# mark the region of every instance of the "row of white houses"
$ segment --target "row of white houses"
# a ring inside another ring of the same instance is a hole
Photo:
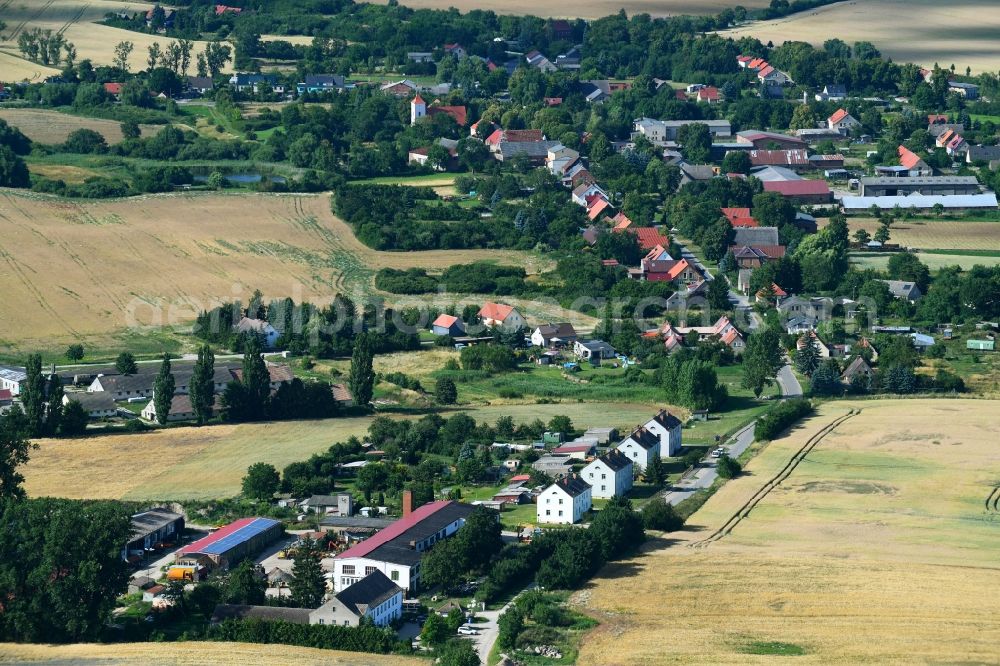
[[[577,474],[568,475],[558,480],[540,493],[537,499],[537,523],[542,524],[573,524],[579,522],[592,507],[593,498],[608,498],[627,495],[632,488],[636,472],[645,468],[655,457],[668,458],[678,454],[682,446],[682,426],[681,421],[665,410],[661,410],[651,419],[634,430],[614,448],[590,462]]]

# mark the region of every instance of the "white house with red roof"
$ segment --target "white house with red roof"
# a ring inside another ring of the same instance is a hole
[[[721,95],[719,89],[713,86],[707,86],[697,91],[696,99],[698,102],[702,102],[710,104],[715,104],[721,102]]]
[[[436,102],[428,105],[419,93],[410,102],[411,114],[410,112],[411,124],[414,124],[424,117],[431,117],[438,114],[446,114],[453,118],[459,127],[464,127],[467,122],[467,110],[465,106],[447,106],[441,105]]]
[[[467,517],[474,510],[473,506],[452,501],[435,501],[413,510],[408,509],[408,502],[412,502],[412,497],[404,494],[404,516],[374,535],[339,554],[334,559],[333,581],[334,591],[338,593],[378,570],[409,594],[419,590],[420,576],[420,565],[423,554],[435,544],[454,535],[465,523]]]
[[[827,119],[827,124],[829,129],[845,135],[849,133],[851,129],[860,126],[860,122],[853,117],[849,112],[842,108],[840,108]]]
[[[498,327],[510,330],[517,330],[526,326],[526,321],[522,315],[512,306],[490,302],[486,302],[477,313],[484,326],[491,327]]]

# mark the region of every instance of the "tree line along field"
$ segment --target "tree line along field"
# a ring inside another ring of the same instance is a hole
[[[53,496],[75,499],[178,500],[222,498],[238,495],[247,467],[255,462],[273,463],[279,470],[291,462],[302,461],[353,435],[362,437],[374,417],[352,417],[326,420],[167,428],[139,434],[120,434],[76,439],[40,439],[23,471],[27,493],[32,497]],[[568,415],[578,428],[614,425],[624,428],[649,419],[659,406],[652,404],[593,402],[552,404],[480,405],[463,411],[474,419],[494,423],[501,416],[511,416],[517,424],[539,419],[545,422],[557,415]]]
[[[1000,28],[1000,15],[994,0],[957,0],[946,2],[934,0],[854,0],[849,2],[841,2],[770,21],[754,22],[722,32],[724,36],[736,38],[748,36],[779,45],[786,41],[805,41],[820,47],[827,39],[838,38],[850,44],[856,41],[868,41],[897,62],[913,62],[929,68],[937,64],[944,69],[956,64],[956,70],[963,74],[968,66],[975,73],[997,71],[996,35]]]
[[[339,292],[361,298],[373,292],[372,277],[380,267],[442,269],[453,264],[484,260],[524,266],[531,273],[542,269],[548,262],[534,254],[514,251],[467,250],[396,253],[375,251],[359,242],[349,227],[331,213],[329,195],[294,195],[186,193],[101,201],[69,200],[8,190],[0,192],[0,279],[6,290],[0,302],[0,320],[20,322],[3,332],[0,353],[24,353],[33,349],[61,348],[72,341],[99,348],[127,327],[126,313],[133,310],[140,325],[153,325],[166,320],[171,303],[180,324],[189,325],[197,312],[211,303],[248,297],[258,287],[269,297],[286,297],[326,304]],[[528,314],[552,317],[563,309],[536,303]]]
[[[129,68],[133,71],[144,69],[148,47],[157,41],[163,46],[172,39],[163,36],[136,32],[98,24],[108,12],[144,13],[153,7],[153,3],[111,0],[9,0],[0,3],[0,16],[7,24],[7,28],[0,36],[0,50],[19,62],[17,72],[24,76],[3,76],[8,80],[19,80],[23,78],[38,80],[57,72],[21,58],[17,46],[17,37],[21,32],[38,28],[62,33],[67,40],[77,47],[77,60],[89,59],[96,65],[112,65],[115,45],[123,41],[130,41],[135,45],[129,59]],[[194,52],[202,52],[207,42],[195,42]],[[0,60],[0,73],[5,74],[4,60]],[[231,62],[224,71],[231,71]]]
[[[489,10],[501,14],[534,15],[542,17],[580,18],[591,19],[603,17],[624,9],[628,15],[646,13],[655,17],[683,15],[712,15],[738,4],[749,9],[767,7],[769,2],[765,0],[746,0],[737,4],[726,0],[624,0],[616,3],[605,0],[584,0],[580,2],[568,3],[552,0],[541,3],[519,0],[506,1],[494,0],[405,0],[399,4],[416,9],[447,9],[453,7],[464,13],[473,10]],[[386,0],[375,0],[372,4],[386,4]]]
[[[0,663],[22,663],[57,664],[98,662],[103,663],[140,663],[150,666],[175,666],[181,664],[227,663],[252,663],[261,666],[283,666],[291,662],[305,666],[417,666],[428,663],[422,659],[397,655],[382,655],[281,645],[189,641],[182,642],[49,645],[0,643]]]
[[[985,501],[1000,482],[1000,461],[995,454],[998,402],[982,400],[919,399],[824,403],[817,414],[767,446],[747,464],[745,475],[726,484],[689,520],[686,529],[652,541],[637,558],[607,566],[588,589],[575,595],[575,603],[602,623],[582,644],[580,664],[693,663],[756,663],[777,655],[797,655],[796,664],[872,663],[989,663],[995,660],[1000,631],[1000,598],[988,592],[1000,587],[1000,513]],[[852,410],[861,410],[827,434],[771,492],[758,495],[815,434]],[[716,541],[705,543],[706,538],[741,512],[746,516]],[[744,509],[756,495],[762,499],[746,515]]]

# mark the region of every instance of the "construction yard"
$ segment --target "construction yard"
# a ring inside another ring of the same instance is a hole
[[[998,402],[979,400],[922,400],[831,402],[820,406],[817,415],[763,448],[739,479],[729,482],[690,518],[686,530],[654,539],[639,557],[606,567],[592,584],[574,596],[577,605],[602,623],[583,643],[580,664],[707,663],[759,663],[777,656],[797,656],[796,663],[995,663],[1000,635],[1000,597],[990,591],[1000,589],[1000,510],[1000,459],[996,455]]]
[[[197,312],[232,299],[247,299],[257,287],[270,298],[285,297],[325,304],[340,292],[359,299],[374,293],[373,276],[380,267],[442,269],[453,264],[484,260],[524,266],[530,274],[549,267],[550,261],[534,253],[503,250],[457,250],[397,253],[375,251],[359,242],[350,228],[330,212],[330,195],[292,195],[196,193],[156,195],[101,201],[70,200],[9,190],[0,192],[0,276],[6,290],[0,305],[0,320],[19,320],[19,327],[4,332],[0,344],[1,353],[16,354],[36,349],[59,349],[77,341],[92,349],[119,346],[121,332],[133,326],[161,331],[189,327]],[[556,303],[528,304],[526,315],[556,320],[565,313]],[[593,320],[581,316],[584,327]]]

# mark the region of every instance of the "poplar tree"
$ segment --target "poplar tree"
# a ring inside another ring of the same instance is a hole
[[[45,412],[45,383],[41,369],[41,356],[37,354],[30,354],[26,363],[26,372],[27,376],[19,395],[21,400],[22,409],[27,419],[26,429],[29,436],[38,436],[42,434]]]
[[[160,425],[166,424],[169,416],[173,396],[175,388],[175,380],[172,373],[171,366],[171,362],[168,354],[164,354],[162,363],[157,376],[154,382],[154,395],[153,399],[156,412],[156,419]]]
[[[189,390],[192,407],[198,425],[204,425],[212,416],[212,410],[214,403],[214,355],[209,345],[203,345],[198,352],[198,358],[195,365]]]
[[[371,402],[373,395],[374,380],[372,343],[369,334],[363,333],[356,338],[352,355],[348,385],[356,405],[365,406]]]

